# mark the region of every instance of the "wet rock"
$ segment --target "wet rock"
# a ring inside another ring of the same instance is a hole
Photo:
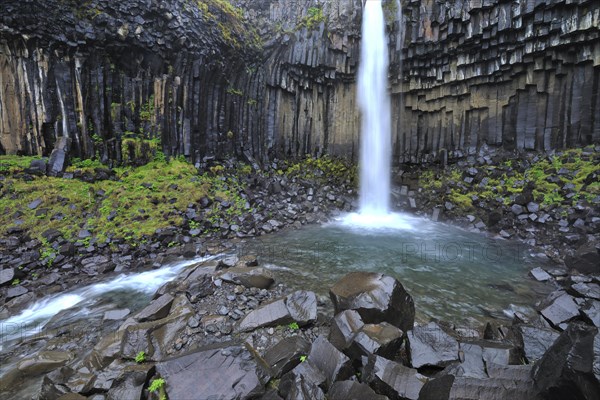
[[[9,288],[6,293],[6,300],[9,300],[23,295],[29,292],[29,290],[25,287],[21,285],[17,285],[19,286],[14,286]]]
[[[524,354],[529,362],[533,362],[540,359],[559,336],[559,332],[552,329],[520,324],[514,327],[514,329],[519,339],[523,344]]]
[[[593,300],[589,300],[582,306],[581,311],[591,322],[596,327],[600,328],[600,301]],[[600,352],[599,355],[600,357]]]
[[[571,319],[579,315],[579,310],[574,298],[561,290],[550,294],[543,304],[547,304],[540,312],[548,321],[556,327],[563,327],[564,324]]]
[[[388,400],[386,396],[378,394],[366,384],[355,381],[342,381],[338,382],[335,382],[330,389],[327,394],[329,400]]]
[[[144,386],[154,372],[154,366],[149,364],[136,365],[126,366],[118,377],[114,381],[112,384],[112,388],[107,392],[107,400],[136,399],[141,399],[142,397]]]
[[[233,267],[226,270],[221,274],[219,276],[223,281],[240,285],[247,287],[256,287],[262,289],[268,289],[274,282],[273,274],[269,271],[259,267]]]
[[[513,214],[518,216],[519,215],[523,214],[524,210],[524,209],[521,205],[515,204],[514,203],[511,207],[511,210]]]
[[[130,310],[128,309],[118,309],[116,310],[111,310],[104,313],[103,320],[121,320],[125,318],[130,312]]]
[[[594,342],[598,335],[598,329],[579,322],[572,322],[559,337],[534,367],[532,374],[536,386],[546,399],[597,399],[600,392],[599,376],[594,364]]]
[[[571,271],[577,271],[584,274],[596,274],[600,273],[600,251],[597,243],[591,242],[578,248],[574,255],[570,255],[565,258],[565,263]]]
[[[270,326],[285,325],[294,322],[285,303],[285,299],[280,299],[271,303],[264,305],[248,314],[240,323],[238,329],[241,331],[250,331],[260,327]]]
[[[13,268],[7,267],[3,267],[0,271],[0,286],[7,284],[10,284],[13,280],[15,276],[15,269]]]
[[[278,378],[282,375],[288,372],[297,366],[301,361],[300,357],[308,355],[311,348],[310,343],[300,336],[294,336],[285,338],[270,348],[265,352],[264,359],[266,363],[270,366],[271,372],[274,378]]]
[[[377,392],[385,395],[392,399],[408,399],[415,400],[419,398],[419,393],[427,379],[427,378],[418,373],[416,369],[411,369],[400,364],[375,355],[369,357],[369,360],[364,370],[364,378]]]
[[[201,275],[195,279],[190,279],[189,286],[186,291],[188,297],[191,302],[196,302],[205,297],[213,294],[214,292],[213,281],[210,275]]]
[[[342,311],[350,309],[357,311],[365,323],[371,323],[388,322],[405,331],[413,327],[415,312],[413,299],[405,290],[399,281],[391,277],[382,274],[369,272],[354,272],[347,275],[337,282],[330,290],[330,294],[336,314]]]
[[[255,398],[264,393],[264,386],[256,363],[250,352],[242,347],[234,346],[228,348],[199,351],[156,364],[156,371],[167,383],[166,389],[170,399],[195,399],[200,400],[217,399],[242,399]]]
[[[551,275],[550,275],[544,270],[540,267],[537,267],[530,271],[530,274],[538,281],[546,281],[550,279],[551,279]]]
[[[431,366],[442,367],[453,361],[458,360],[459,345],[457,340],[445,332],[436,322],[431,322],[424,326],[416,326],[411,330],[407,332],[409,355],[410,353],[411,365],[415,368],[419,368],[425,366]]]
[[[325,400],[325,396],[323,390],[327,388],[326,384],[327,380],[323,372],[308,360],[307,360],[294,368],[294,369],[283,376],[280,382],[279,389],[279,394],[287,399]]]
[[[364,326],[364,322],[356,310],[345,310],[335,316],[331,323],[329,336],[329,340],[338,350],[343,351],[349,348],[355,335]]]
[[[62,366],[72,359],[72,355],[68,352],[56,351],[42,351],[21,361],[17,365],[18,371],[24,376],[37,376],[49,372]]]
[[[354,372],[349,358],[337,349],[323,336],[319,336],[313,343],[309,354],[307,360],[321,371],[327,379],[327,387],[330,387],[334,382],[347,379],[353,376]]]
[[[358,333],[354,337],[352,347],[358,351],[361,355],[368,356],[372,354],[378,355],[387,358],[393,358],[398,352],[402,344],[403,332],[393,325],[384,322],[380,324],[370,324],[364,325]]]
[[[154,300],[151,303],[138,313],[135,317],[138,321],[143,322],[148,321],[152,321],[164,318],[167,316],[171,308],[174,298],[169,294],[165,294]]]
[[[600,300],[600,285],[593,283],[587,283],[581,282],[572,285],[571,288],[573,292],[577,295],[581,297],[592,298],[590,299]]]
[[[292,319],[302,326],[316,321],[317,317],[317,300],[314,292],[300,290],[292,293],[286,299],[286,305]]]

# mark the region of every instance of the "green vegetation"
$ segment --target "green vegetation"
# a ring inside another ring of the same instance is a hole
[[[320,181],[322,183],[342,183],[348,180],[355,185],[357,181],[357,166],[342,159],[334,158],[326,155],[318,158],[314,158],[308,155],[305,159],[294,162],[290,162],[287,166],[277,171],[277,174],[304,179]]]
[[[570,149],[552,156],[532,159],[530,163],[520,160],[507,160],[497,166],[480,167],[484,177],[481,182],[472,185],[464,183],[464,179],[467,175],[463,169],[453,166],[444,171],[435,172],[431,170],[421,173],[420,179],[422,188],[431,191],[446,188],[444,200],[450,201],[462,212],[470,211],[475,208],[472,197],[486,201],[494,201],[507,205],[512,204],[514,196],[520,194],[527,188],[532,192],[534,200],[546,209],[564,205],[574,205],[577,201],[584,200],[590,201],[600,194],[600,185],[598,181],[590,182],[590,177],[595,173],[600,175],[600,165],[597,161],[598,154],[582,154],[583,149]],[[572,191],[576,194],[570,199],[564,199],[562,188],[568,184],[574,185]]]
[[[289,328],[292,330],[298,330],[299,328],[299,326],[297,322],[293,322],[289,324],[288,327]]]
[[[321,7],[310,7],[307,11],[307,15],[302,18],[298,24],[296,28],[298,30],[305,27],[309,30],[312,30],[318,28],[321,22],[325,22],[326,18]]]
[[[302,362],[306,361],[307,357],[306,355],[303,355],[299,357],[300,361],[301,362]]]
[[[162,378],[157,378],[159,379],[154,379],[151,383],[148,389],[151,392],[158,394],[160,400],[166,400],[167,398],[165,387],[166,381]]]
[[[135,357],[135,362],[138,363],[144,363],[146,360],[146,354],[144,351],[139,351]]]
[[[16,286],[20,284],[20,279],[13,279],[13,281],[11,283],[12,286]]]

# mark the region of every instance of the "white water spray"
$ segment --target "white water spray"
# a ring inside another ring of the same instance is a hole
[[[379,217],[389,213],[391,142],[391,121],[390,98],[387,90],[388,84],[388,50],[384,16],[381,1],[377,0],[367,0],[363,9],[361,59],[358,77],[358,101],[362,114],[360,166],[360,214]]]

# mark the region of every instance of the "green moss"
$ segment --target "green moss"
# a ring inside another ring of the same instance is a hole
[[[301,29],[305,27],[309,30],[317,29],[322,22],[326,22],[326,18],[321,7],[311,7],[307,9],[307,14],[299,22],[296,27],[297,30]]]
[[[22,170],[29,167],[32,161],[36,159],[40,159],[40,157],[34,156],[26,157],[22,156],[10,155],[6,155],[4,156],[0,156],[0,174],[11,174]]]
[[[308,156],[304,159],[296,162],[289,163],[286,168],[279,171],[279,174],[284,174],[292,177],[296,177],[304,179],[317,180],[322,182],[326,182],[330,181],[340,183],[347,181],[347,180],[354,184],[357,182],[357,170],[356,166],[342,159],[334,158],[326,155],[318,158]]]
[[[447,197],[447,199],[461,210],[469,210],[473,208],[473,204],[472,200],[471,195],[461,193],[453,189]]]

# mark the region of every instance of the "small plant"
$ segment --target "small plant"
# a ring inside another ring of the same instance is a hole
[[[200,227],[200,223],[196,221],[192,220],[189,221],[189,226],[190,230],[199,229]]]
[[[139,351],[135,357],[135,362],[138,363],[144,363],[146,360],[146,354],[144,351]]]
[[[12,286],[16,286],[20,284],[20,280],[18,279],[14,279],[11,284]]]
[[[305,355],[303,355],[299,357],[300,361],[301,362],[305,362],[307,358],[307,356]]]
[[[172,241],[168,243],[168,247],[171,248],[176,246],[179,244],[175,241]]]
[[[160,400],[166,400],[167,398],[165,390],[165,381],[163,378],[159,378],[153,380],[149,387],[149,392],[153,392],[158,394]]]
[[[297,322],[293,322],[288,325],[288,327],[292,330],[298,330],[299,328],[299,326]]]

